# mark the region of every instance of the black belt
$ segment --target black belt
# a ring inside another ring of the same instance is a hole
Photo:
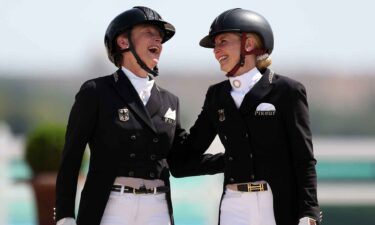
[[[113,191],[125,193],[142,194],[156,194],[165,193],[169,192],[169,188],[168,186],[164,186],[156,187],[148,189],[147,190],[145,186],[143,186],[138,189],[126,186],[117,185],[113,185],[111,189]]]
[[[255,184],[249,183],[247,184],[240,184],[236,185],[238,191],[247,192],[253,192],[266,191],[268,190],[267,183],[263,183]]]

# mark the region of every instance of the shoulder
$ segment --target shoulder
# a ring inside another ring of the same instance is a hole
[[[110,75],[108,75],[95,78],[91,79],[86,81],[82,84],[81,89],[95,89],[110,82],[115,79],[114,78],[112,74]]]
[[[156,87],[161,95],[164,97],[168,98],[174,101],[178,101],[179,100],[177,96],[171,92],[166,89],[159,86],[155,83]]]
[[[227,84],[228,86],[228,80],[225,80],[220,82],[209,86],[208,91],[207,89],[207,94],[206,94],[207,96],[211,95],[215,93],[220,93]]]
[[[304,85],[300,82],[287,76],[282,75],[278,74],[275,74],[274,77],[274,82],[275,86],[286,91],[292,91],[290,92],[299,91],[305,91],[305,89]]]
[[[82,96],[82,98],[90,98],[98,95],[98,91],[100,93],[102,90],[109,86],[110,82],[114,79],[113,76],[114,75],[107,75],[105,76],[99,77],[88,80],[85,81],[81,86],[76,96],[77,97]]]
[[[307,95],[305,86],[300,82],[296,80],[289,77],[276,74],[275,75],[274,83],[278,93],[283,93],[291,102],[295,102],[292,100],[305,99],[304,102],[307,98]]]

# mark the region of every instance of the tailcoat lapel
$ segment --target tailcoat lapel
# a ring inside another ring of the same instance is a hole
[[[243,119],[236,105],[232,96],[231,95],[231,86],[229,80],[228,80],[224,83],[223,88],[223,89],[224,90],[220,91],[220,97],[219,97],[221,104],[220,102],[221,107],[227,111],[225,112],[227,121],[230,124],[236,124],[237,128],[238,129],[243,128],[245,131],[245,124]]]
[[[259,104],[260,104],[262,99],[271,91],[273,86],[274,72],[268,69],[266,69],[262,76],[262,77],[254,86],[245,96],[239,109],[242,115],[243,114],[247,114],[255,111],[255,107]]]
[[[155,132],[156,132],[156,128],[152,122],[150,117],[145,107],[138,94],[133,86],[130,81],[121,69],[119,69],[113,74],[114,78],[114,82],[113,83],[114,87],[118,93],[126,103],[129,107],[138,116]]]
[[[162,99],[160,95],[159,90],[155,82],[151,90],[151,94],[149,99],[146,105],[146,109],[147,109],[149,114],[151,117],[151,118],[159,112],[162,105]]]

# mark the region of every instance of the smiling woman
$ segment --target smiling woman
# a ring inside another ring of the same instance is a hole
[[[163,19],[156,11],[146,7],[134,7],[115,17],[107,28],[104,41],[110,61],[119,68],[113,74],[86,81],[77,94],[69,117],[62,160],[56,183],[56,217],[57,225],[72,225],[76,224],[105,225],[115,224],[122,225],[141,225],[145,224],[174,225],[173,219],[169,178],[175,171],[169,168],[169,163],[176,161],[178,171],[193,171],[189,175],[199,175],[210,174],[222,165],[222,161],[210,161],[212,155],[200,155],[196,157],[185,158],[177,154],[172,154],[172,145],[182,140],[186,132],[181,128],[180,121],[179,100],[175,95],[157,85],[153,78],[159,74],[156,66],[162,51],[162,44],[169,40],[175,33],[174,27]],[[86,181],[81,196],[77,219],[75,220],[75,204],[78,170],[87,143],[90,147],[90,163]]]
[[[141,59],[145,65],[149,68],[154,68],[158,64],[160,55],[162,50],[162,44],[163,36],[161,31],[159,27],[155,25],[149,24],[144,24],[140,25],[137,25],[132,29],[130,38],[126,37],[123,35],[118,37],[116,41],[118,45],[121,49],[129,49],[129,45],[134,45],[134,51],[128,51],[124,52],[123,56],[123,60],[121,64],[143,77],[147,77],[149,73],[142,68],[137,65],[137,60]]]
[[[233,8],[225,11],[215,18],[210,27],[209,32],[199,43],[202,47],[214,49],[215,58],[219,63],[221,69],[229,79],[213,85],[208,88],[202,110],[185,140],[174,146],[191,154],[203,154],[218,135],[225,149],[224,185],[222,200],[220,204],[219,225],[257,224],[264,225],[314,225],[320,223],[320,211],[317,195],[317,180],[310,127],[308,108],[305,89],[302,84],[290,78],[277,74],[267,67],[272,63],[270,57],[274,47],[274,39],[273,32],[269,23],[263,16],[253,11],[239,8]]]

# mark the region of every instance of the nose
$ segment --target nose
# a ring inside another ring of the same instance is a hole
[[[155,34],[154,36],[154,40],[158,42],[161,42],[162,40],[162,38],[160,34]]]
[[[213,52],[215,55],[219,53],[221,50],[219,47],[215,46],[213,50]]]

